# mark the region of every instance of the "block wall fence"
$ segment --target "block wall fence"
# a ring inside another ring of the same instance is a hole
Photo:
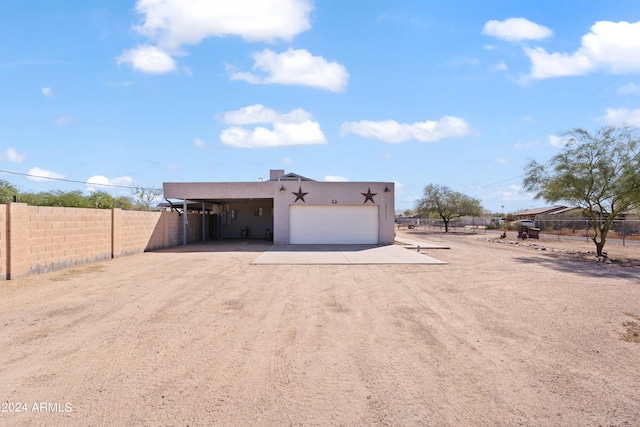
[[[0,204],[0,280],[9,280],[28,275],[54,271],[81,264],[180,245],[183,241],[182,217],[176,212],[152,212],[76,208],[32,206],[22,203]],[[202,235],[201,224],[196,213],[188,213],[187,241],[192,242],[200,239]]]

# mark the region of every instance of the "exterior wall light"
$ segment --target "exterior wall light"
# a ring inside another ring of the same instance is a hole
[[[386,186],[385,187],[384,192],[387,193],[385,192],[390,192],[389,188]]]
[[[283,185],[281,185],[281,187],[279,191],[281,192],[285,192],[286,191]]]

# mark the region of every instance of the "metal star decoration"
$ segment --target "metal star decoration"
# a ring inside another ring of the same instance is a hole
[[[374,196],[378,194],[376,193],[371,193],[370,188],[369,186],[367,193],[361,193],[365,198],[364,205],[369,199],[372,203],[376,203],[375,202],[373,199]]]
[[[304,196],[308,194],[308,192],[302,192],[301,187],[299,187],[299,191],[296,193],[297,192],[292,192],[296,197],[294,203],[298,201],[298,200],[302,200],[304,204],[305,203]]]

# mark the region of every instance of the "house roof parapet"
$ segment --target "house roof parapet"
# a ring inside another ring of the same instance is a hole
[[[314,180],[295,173],[289,173],[283,175],[271,178],[269,181],[316,181]]]
[[[516,217],[527,216],[533,216],[537,215],[550,214],[557,211],[568,208],[562,205],[556,205],[558,206],[545,207],[530,209],[525,211],[519,212],[515,214]]]

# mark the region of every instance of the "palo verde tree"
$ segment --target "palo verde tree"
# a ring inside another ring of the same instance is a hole
[[[445,186],[430,184],[424,188],[423,198],[417,200],[416,211],[421,214],[436,214],[444,221],[445,229],[448,233],[449,223],[452,218],[463,216],[482,216],[483,210],[479,200],[452,190]]]
[[[563,135],[569,140],[562,151],[544,165],[532,160],[525,168],[524,189],[536,193],[534,198],[541,198],[549,202],[565,201],[583,209],[594,232],[593,240],[595,244],[598,256],[603,256],[603,251],[608,233],[615,219],[624,212],[638,205],[640,201],[640,143],[635,129],[627,126],[623,127],[605,126],[592,133],[578,128],[568,131]]]

